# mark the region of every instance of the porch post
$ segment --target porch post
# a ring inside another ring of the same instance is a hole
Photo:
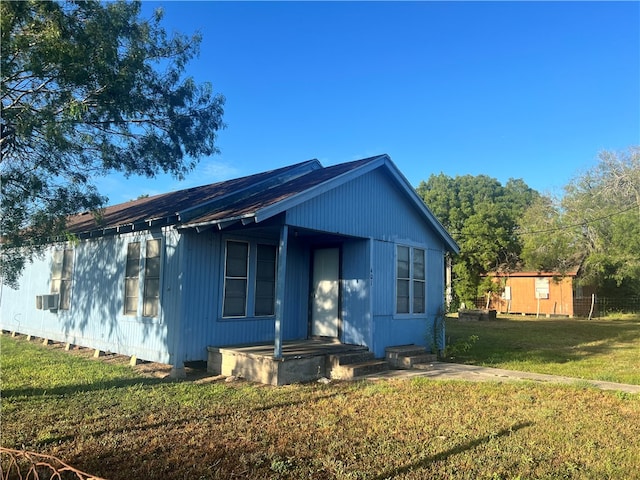
[[[286,271],[287,244],[288,238],[288,224],[281,227],[278,254],[278,262],[276,286],[275,321],[274,358],[282,358],[282,325],[284,310],[285,287]]]

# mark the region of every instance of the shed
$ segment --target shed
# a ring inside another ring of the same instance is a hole
[[[2,329],[172,365],[175,375],[183,373],[185,362],[210,359],[207,350],[242,345],[271,345],[271,358],[282,359],[285,342],[320,338],[338,344],[364,347],[377,358],[384,357],[386,347],[409,344],[443,347],[444,332],[437,325],[444,303],[444,255],[459,248],[387,155],[380,156],[324,167],[316,159],[249,176],[140,199],[106,208],[97,216],[87,212],[68,219],[68,229],[76,241],[52,241],[44,255],[26,266],[16,290],[3,287],[0,303],[0,322]]]
[[[502,294],[492,296],[489,307],[502,313],[509,313],[532,314],[549,316],[558,315],[573,317],[576,312],[574,312],[575,288],[574,284],[578,271],[572,271],[563,273],[557,272],[551,272],[523,271],[525,272],[493,273],[489,274],[494,280],[501,283]]]

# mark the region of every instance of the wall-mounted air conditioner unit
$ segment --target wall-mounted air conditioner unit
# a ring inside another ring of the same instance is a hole
[[[59,294],[45,294],[43,295],[36,295],[36,309],[43,310],[57,310],[59,306]]]

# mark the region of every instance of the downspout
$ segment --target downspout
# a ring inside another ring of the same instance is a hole
[[[278,359],[282,358],[282,327],[284,312],[284,308],[286,272],[287,243],[288,241],[288,225],[284,224],[281,229],[278,253],[278,262],[276,288],[275,321],[274,358]]]

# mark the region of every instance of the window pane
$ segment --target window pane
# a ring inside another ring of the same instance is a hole
[[[139,292],[140,257],[140,242],[132,242],[127,245],[127,255],[125,271],[125,288],[124,311],[125,315],[136,315],[137,311]]]
[[[223,316],[246,316],[246,290],[247,282],[243,279],[227,279],[225,283],[225,294],[223,312]]]
[[[424,250],[420,249],[414,249],[413,268],[413,278],[419,280],[425,280],[425,254]]]
[[[255,308],[255,315],[259,316],[274,315],[274,302],[273,297],[267,297],[263,298],[259,297],[256,297]]]
[[[160,249],[161,241],[158,239],[154,239],[156,240],[151,240],[147,241],[146,246],[146,258],[160,257]]]
[[[157,317],[158,313],[158,302],[156,301],[149,300],[145,300],[144,304],[144,308],[143,315],[147,317]]]
[[[247,273],[248,244],[243,242],[227,242],[226,271],[226,277],[246,277]]]
[[[256,296],[263,297],[272,297],[275,289],[275,281],[257,280],[256,283]]]
[[[258,259],[261,261],[270,261],[275,262],[276,258],[276,248],[274,245],[270,245],[258,244],[257,247]]]
[[[413,313],[425,313],[425,282],[421,281],[413,281]]]
[[[242,279],[227,279],[225,284],[226,290],[226,296],[228,297],[241,298],[245,298],[246,286],[246,280]]]
[[[144,293],[145,301],[148,299],[157,299],[159,296],[159,278],[145,278],[145,284]]]
[[[270,261],[262,261],[258,258],[257,269],[257,277],[260,278],[271,279],[275,278],[275,259]]]
[[[275,281],[256,281],[255,308],[255,315],[274,315],[275,299]]]
[[[160,274],[160,258],[156,257],[157,258],[147,258],[145,264],[145,278],[150,276],[155,278],[159,278]]]
[[[70,280],[72,276],[73,266],[73,250],[69,249],[64,250],[62,273],[62,278]]]
[[[51,293],[60,293],[60,290],[61,280],[57,279],[59,280],[52,280],[51,283]]]
[[[70,306],[70,282],[66,280],[61,282],[60,287],[59,309],[64,310],[69,310]]]
[[[241,317],[245,316],[245,304],[243,299],[229,299],[225,299],[225,303],[224,307],[223,316],[228,317]]]
[[[52,271],[51,278],[56,280],[62,278],[63,258],[63,250],[54,250],[52,257]]]
[[[157,299],[146,299],[144,300],[143,311],[143,316],[150,317],[156,317],[158,314],[158,303]]]
[[[397,249],[397,278],[401,278],[404,279],[409,278],[409,248],[399,246]]]
[[[146,241],[145,268],[143,300],[143,316],[151,317],[155,317],[158,313],[160,277],[160,265],[161,267],[160,251],[161,241],[158,239]]]
[[[140,244],[137,242],[133,243],[129,243],[127,249],[127,257],[126,270],[125,277],[138,277],[139,273]]]
[[[409,299],[410,298],[407,297],[403,298],[398,298],[397,303],[397,313],[409,313]]]
[[[137,314],[138,296],[138,277],[125,279],[125,315],[133,315]]]
[[[409,313],[409,280],[397,280],[397,313]]]
[[[125,296],[128,297],[138,297],[138,280],[137,278],[134,278],[130,279],[126,279],[125,282]]]
[[[125,315],[137,315],[137,310],[138,298],[137,296],[135,297],[127,297],[125,300]]]
[[[249,243],[228,241],[226,244],[226,256],[224,296],[223,309],[223,316],[246,316],[247,276]]]

